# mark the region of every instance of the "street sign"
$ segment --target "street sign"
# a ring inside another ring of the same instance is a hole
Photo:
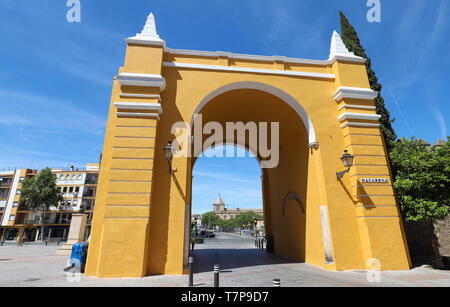
[[[384,178],[362,178],[361,181],[361,183],[387,183],[389,182],[388,179]]]

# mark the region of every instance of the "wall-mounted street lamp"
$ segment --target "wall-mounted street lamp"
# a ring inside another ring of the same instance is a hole
[[[169,173],[171,176],[172,172],[172,166],[171,162],[173,158],[173,148],[172,143],[170,140],[167,145],[164,148],[165,156],[167,161],[168,161],[169,169]]]
[[[340,158],[344,166],[344,167],[348,167],[348,169],[344,171],[336,173],[338,181],[339,180],[346,174],[344,173],[346,173],[350,171],[350,169],[353,165],[354,156],[350,155],[347,150],[345,150],[343,156]]]

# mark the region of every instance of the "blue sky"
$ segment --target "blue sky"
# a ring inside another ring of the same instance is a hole
[[[388,108],[395,120],[394,127],[398,136],[423,138],[432,144],[438,137],[445,138],[448,134],[447,125],[449,121],[450,107],[447,94],[450,83],[450,42],[448,38],[450,27],[450,0],[381,1],[381,23],[369,23],[366,18],[366,0],[326,1],[302,0],[231,0],[223,1],[213,0],[179,1],[169,0],[123,1],[81,0],[81,23],[68,23],[66,19],[66,0],[0,0],[0,56],[2,60],[0,72],[0,135],[2,142],[0,153],[0,169],[11,167],[62,167],[72,164],[78,166],[97,161],[102,148],[112,81],[124,59],[125,39],[140,32],[149,12],[154,12],[159,34],[171,48],[218,51],[267,55],[282,55],[301,58],[328,59],[331,34],[335,28],[340,33],[338,10],[342,10],[356,29],[368,55],[372,58],[374,70],[384,87],[382,93]],[[198,185],[203,187],[210,182],[209,189],[194,191],[194,203],[214,201],[217,192],[221,192],[226,201],[237,207],[258,207],[261,198],[252,192],[241,205],[233,196],[248,182],[248,192],[259,186],[260,175],[254,158],[231,161],[214,159],[198,162]],[[224,178],[243,178],[238,188],[234,188],[235,180],[224,180],[215,186],[210,175],[218,170]],[[247,177],[250,171],[255,175],[251,178]]]

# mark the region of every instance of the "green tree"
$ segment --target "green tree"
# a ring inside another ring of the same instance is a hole
[[[443,219],[449,214],[450,206],[450,150],[449,139],[442,147],[433,147],[430,149],[421,144],[421,141],[413,138],[409,141],[405,139],[393,143],[390,155],[394,180],[394,185],[404,220],[410,222],[433,221]]]
[[[30,177],[25,179],[22,183],[20,203],[25,206],[30,210],[35,211],[40,211],[41,215],[40,219],[42,227],[42,232],[41,239],[45,240],[44,236],[45,224],[48,217],[48,213],[51,208],[58,208],[59,203],[64,200],[56,183],[56,176],[52,173],[50,168],[45,168],[35,177]]]
[[[219,226],[221,220],[215,213],[211,212],[206,212],[208,213],[203,214],[201,220],[201,224],[210,227]]]
[[[390,112],[386,109],[383,97],[381,95],[382,86],[378,81],[378,79],[375,73],[372,69],[372,62],[365,52],[365,50],[362,46],[357,33],[344,14],[340,10],[341,36],[343,41],[348,50],[356,55],[366,59],[365,63],[371,89],[379,93],[375,100],[377,114],[381,115],[380,122],[381,130],[389,153],[391,148],[391,143],[395,141],[397,137],[391,124],[394,120],[390,120]]]
[[[235,217],[235,218],[237,225],[238,226],[239,226],[243,225],[244,227],[247,226],[252,226],[254,225],[254,221],[255,217],[257,220],[263,220],[263,217],[251,211],[249,212],[240,214]]]

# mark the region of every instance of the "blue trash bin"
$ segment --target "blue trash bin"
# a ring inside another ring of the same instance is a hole
[[[83,274],[86,263],[88,246],[90,244],[87,242],[83,242],[81,243],[77,243],[72,246],[72,251],[70,259],[71,266],[76,268],[80,270]]]

